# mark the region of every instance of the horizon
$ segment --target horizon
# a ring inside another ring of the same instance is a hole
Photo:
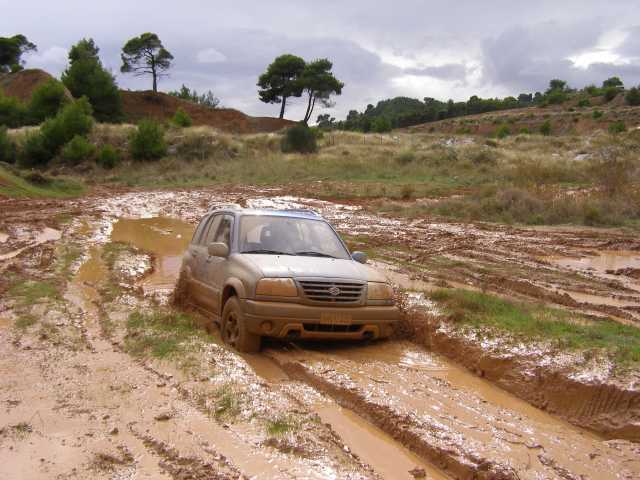
[[[167,92],[185,85],[202,93],[211,89],[224,107],[235,108],[253,116],[277,116],[279,106],[261,103],[258,97],[257,78],[278,54],[293,53],[307,60],[325,57],[333,62],[335,76],[346,84],[342,95],[335,98],[335,108],[318,108],[313,117],[325,113],[342,120],[350,110],[363,111],[368,104],[400,96],[421,99],[431,97],[441,100],[467,101],[473,94],[485,98],[501,98],[545,90],[552,77],[566,80],[572,88],[580,88],[618,75],[628,87],[640,85],[640,24],[627,19],[640,18],[640,6],[630,1],[618,1],[606,6],[598,2],[565,2],[561,7],[547,1],[521,7],[499,0],[483,6],[466,1],[454,10],[414,0],[404,1],[405,9],[378,5],[374,11],[360,0],[344,5],[332,0],[323,6],[276,1],[267,5],[246,0],[232,5],[202,5],[199,1],[187,0],[178,8],[153,9],[151,17],[142,14],[151,3],[145,0],[132,6],[118,0],[107,5],[89,5],[73,0],[61,7],[36,0],[17,5],[2,1],[0,7],[8,21],[0,36],[23,34],[38,45],[38,52],[25,56],[26,68],[40,68],[57,77],[66,68],[68,49],[82,38],[94,38],[104,65],[114,73],[121,89],[144,90],[151,88],[150,80],[120,73],[120,50],[128,39],[146,31],[156,32],[175,59],[168,78],[162,78],[158,89]],[[287,108],[286,118],[296,120],[303,116],[305,99],[294,99]],[[224,18],[222,25],[209,34],[208,18]],[[56,17],[55,27],[38,19]],[[287,8],[286,18],[281,18],[281,8]]]

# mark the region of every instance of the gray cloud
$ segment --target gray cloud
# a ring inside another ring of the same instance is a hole
[[[637,66],[640,48],[640,3],[635,0],[614,0],[606,4],[598,0],[542,0],[531,2],[458,0],[454,6],[433,1],[405,0],[376,4],[363,0],[311,2],[236,0],[232,2],[207,2],[203,0],[184,0],[176,5],[165,2],[112,0],[106,2],[26,0],[22,2],[0,0],[3,20],[0,35],[23,33],[40,46],[30,63],[59,75],[64,68],[61,53],[82,37],[93,37],[101,48],[102,61],[116,73],[122,88],[149,88],[150,81],[119,74],[119,52],[126,39],[145,31],[156,31],[177,59],[169,77],[160,82],[163,90],[177,88],[183,83],[200,91],[212,89],[226,106],[238,108],[251,114],[276,115],[278,107],[259,102],[255,82],[272,58],[287,51],[310,59],[328,56],[334,63],[334,72],[347,85],[331,114],[340,117],[353,107],[358,109],[392,95],[438,96],[462,99],[474,93],[499,95],[544,89],[550,78],[561,77],[578,86],[618,74],[627,84],[640,83]],[[613,31],[627,32],[626,40],[609,52],[630,60],[629,65],[616,65],[609,57],[597,57],[585,68],[577,68],[570,58],[598,49],[602,38]],[[286,115],[291,118],[301,118],[302,101],[296,102]]]

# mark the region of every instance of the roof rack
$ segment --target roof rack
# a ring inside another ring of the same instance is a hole
[[[296,208],[292,208],[288,209],[283,209],[282,211],[297,213],[304,213],[311,214],[315,216],[320,216],[320,214],[316,211],[312,209]]]
[[[237,210],[242,208],[239,204],[233,203],[220,203],[222,204],[217,204],[210,206],[208,211],[211,212],[221,210]]]

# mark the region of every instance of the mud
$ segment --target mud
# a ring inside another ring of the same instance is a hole
[[[60,291],[30,304],[4,293],[0,301],[1,382],[0,439],[0,478],[35,478],[412,478],[424,472],[427,478],[637,478],[640,474],[638,445],[610,437],[634,438],[638,422],[638,372],[619,377],[609,365],[536,346],[500,343],[500,339],[467,337],[448,327],[424,292],[447,286],[487,290],[509,297],[541,300],[592,315],[616,315],[620,321],[637,322],[634,262],[587,265],[556,260],[597,258],[599,252],[640,252],[640,242],[629,232],[582,229],[526,229],[485,225],[444,224],[422,219],[409,221],[374,215],[364,207],[294,196],[278,196],[279,190],[244,187],[223,187],[192,191],[100,192],[82,199],[65,201],[2,200],[0,255],[13,254],[0,260],[0,292],[17,280],[49,282]],[[130,353],[127,320],[132,311],[153,311],[166,302],[178,272],[182,253],[198,220],[210,207],[226,203],[283,208],[315,208],[332,221],[353,246],[373,251],[377,266],[387,271],[392,281],[408,290],[409,305],[414,311],[413,342],[397,341],[369,345],[291,344],[269,343],[264,354],[240,356],[224,347],[210,324],[209,335],[194,337],[185,353],[175,358],[138,357]],[[219,414],[222,400],[232,406],[233,415]],[[444,352],[468,371],[428,350]],[[49,229],[59,233],[42,242],[39,235]],[[570,425],[559,416],[604,435]],[[64,261],[64,253],[75,249],[79,254]]]

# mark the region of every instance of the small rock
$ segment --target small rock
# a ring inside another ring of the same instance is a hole
[[[108,433],[111,435],[117,435],[119,433],[119,429],[116,427],[115,427]]]
[[[413,477],[417,479],[421,479],[426,478],[426,473],[425,469],[416,467],[414,469],[409,471],[409,472]]]
[[[171,419],[174,415],[172,412],[164,412],[155,416],[154,419],[157,421],[167,421]]]

